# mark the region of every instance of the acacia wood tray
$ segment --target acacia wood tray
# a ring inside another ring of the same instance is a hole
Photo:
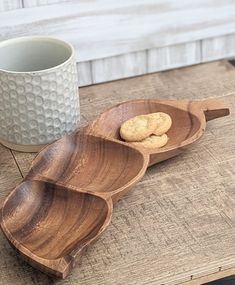
[[[223,102],[210,100],[200,101],[172,101],[150,100],[135,100],[119,104],[106,111],[90,124],[81,130],[65,137],[45,147],[35,158],[28,174],[20,185],[13,190],[2,205],[0,218],[2,231],[12,246],[33,266],[48,274],[64,278],[68,275],[89,244],[96,240],[107,227],[111,220],[113,204],[125,194],[144,174],[148,166],[175,156],[182,152],[201,137],[205,129],[207,121],[230,114],[229,109],[224,107]],[[172,118],[173,124],[168,133],[169,139],[168,143],[165,147],[151,151],[131,146],[130,144],[122,141],[119,135],[119,130],[122,122],[136,115],[160,112],[167,112]]]

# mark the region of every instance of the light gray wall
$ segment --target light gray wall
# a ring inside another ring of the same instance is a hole
[[[0,40],[25,35],[51,35],[71,42],[76,48],[80,85],[86,85],[173,68],[190,65],[211,60],[233,57],[235,56],[235,1],[231,0],[218,1],[212,0],[91,0],[0,0]]]

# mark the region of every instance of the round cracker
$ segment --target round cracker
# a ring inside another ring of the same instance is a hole
[[[163,135],[165,133],[170,129],[172,124],[172,120],[170,116],[167,114],[162,112],[159,112],[155,113],[149,114],[149,116],[155,119],[156,128],[155,129],[153,133],[154,134],[160,136],[158,135]]]
[[[164,134],[160,136],[154,135],[152,135],[143,140],[139,142],[133,142],[130,144],[136,145],[134,146],[141,147],[151,149],[160,148],[166,145],[168,141],[168,136],[165,134]]]
[[[136,142],[141,141],[146,138],[152,134],[156,127],[156,125],[155,118],[148,115],[141,115],[134,117],[126,121],[121,125],[120,132],[120,136],[125,140],[131,142]]]

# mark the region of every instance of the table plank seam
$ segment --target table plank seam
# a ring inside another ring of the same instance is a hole
[[[22,178],[24,178],[24,176],[22,172],[16,159],[14,155],[12,150],[10,148],[10,152],[18,169]]]

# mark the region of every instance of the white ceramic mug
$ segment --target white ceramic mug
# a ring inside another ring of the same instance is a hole
[[[56,38],[36,36],[34,37],[24,37],[7,40],[0,43],[0,142],[6,146],[19,151],[37,151],[44,145],[57,139],[75,130],[78,126],[80,117],[78,87],[78,81],[75,57],[73,47],[69,44]]]

